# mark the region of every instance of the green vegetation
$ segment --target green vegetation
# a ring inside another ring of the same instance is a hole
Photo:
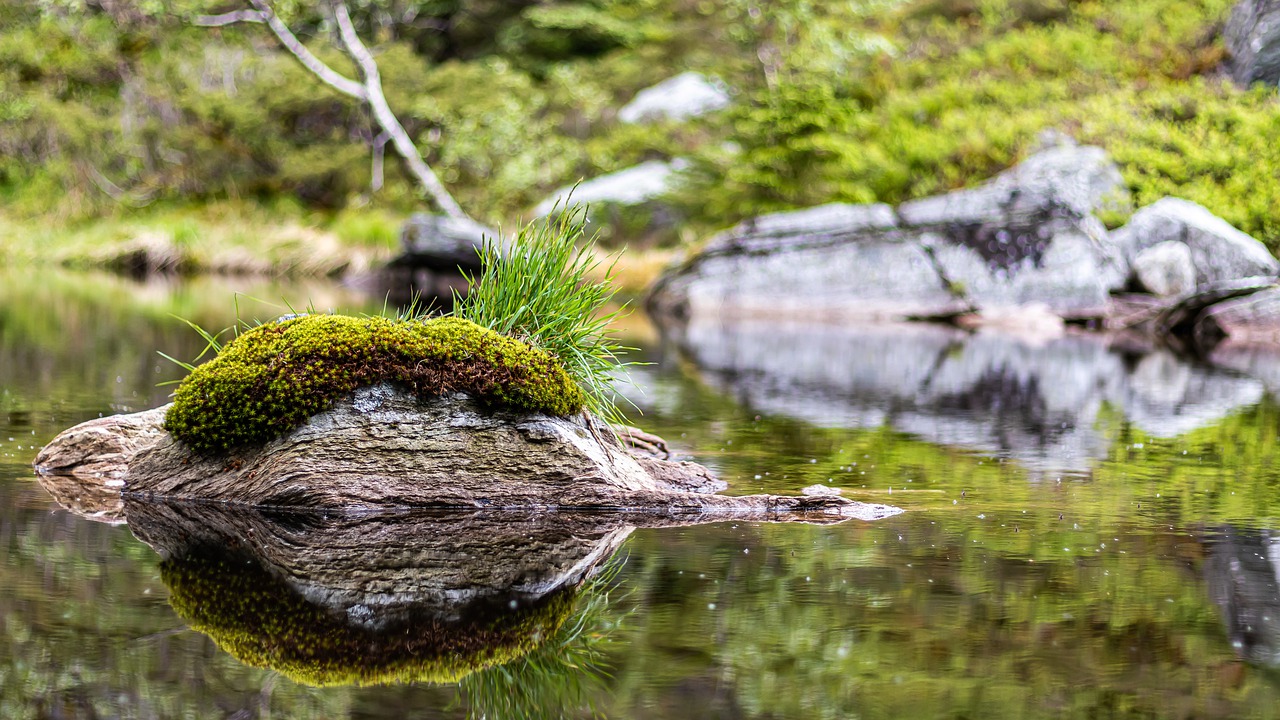
[[[582,409],[586,397],[551,355],[458,318],[394,320],[377,317],[359,318],[336,315],[309,315],[263,325],[239,335],[211,361],[194,369],[180,385],[163,424],[168,431],[200,452],[216,453],[245,444],[264,442],[298,425],[358,388],[390,381],[424,397],[465,390],[486,402],[558,415],[570,415]]]
[[[48,262],[76,269],[106,269],[127,274],[161,271],[186,275],[203,274],[320,277],[360,271],[391,258],[398,248],[400,216],[385,209],[348,209],[327,213],[307,209],[296,202],[282,199],[273,201],[219,200],[181,205],[172,204],[137,212],[114,212],[107,215],[68,222],[53,218],[35,218],[0,224],[0,262],[12,265]]]
[[[482,271],[465,297],[458,298],[455,315],[486,328],[533,345],[553,355],[583,391],[586,408],[614,425],[624,421],[613,391],[614,375],[626,365],[618,358],[628,350],[615,341],[610,326],[621,311],[602,312],[615,294],[607,269],[602,280],[593,282],[588,278],[599,273],[600,263],[592,253],[592,241],[581,242],[588,209],[575,205],[554,218],[526,224],[510,246],[489,238],[482,251]]]
[[[274,669],[294,681],[313,686],[381,684],[415,682],[453,683],[475,671],[516,660],[554,636],[576,607],[574,590],[563,591],[541,601],[512,610],[502,607],[452,623],[428,613],[375,629],[350,622],[345,616],[313,604],[251,556],[234,557],[219,549],[205,556],[197,552],[161,562],[160,575],[170,592],[170,604],[193,628],[210,636],[223,650],[250,666]]]
[[[382,63],[387,98],[432,167],[468,211],[484,222],[509,225],[555,188],[650,159],[690,158],[683,184],[666,200],[693,224],[678,235],[686,240],[749,215],[834,201],[894,203],[977,183],[1025,158],[1043,130],[1055,129],[1107,149],[1120,165],[1138,206],[1172,194],[1198,202],[1273,247],[1280,247],[1280,180],[1268,170],[1279,164],[1280,103],[1273,88],[1237,89],[1219,72],[1225,51],[1220,32],[1233,0],[864,0],[842,3],[671,0],[443,3],[353,3],[354,20]],[[223,246],[271,256],[271,239],[219,228],[220,217],[190,210],[210,203],[284,208],[268,237],[298,225],[330,238],[343,252],[366,247],[369,232],[332,219],[337,212],[396,217],[421,206],[417,190],[390,154],[380,177],[370,173],[378,129],[358,103],[327,89],[279,48],[259,25],[196,28],[194,15],[227,9],[223,4],[190,0],[153,14],[150,4],[111,3],[109,10],[68,0],[49,0],[34,14],[19,0],[0,0],[0,198],[9,232],[0,231],[0,257],[101,265],[157,225],[188,269],[238,268]],[[736,93],[732,109],[700,119],[627,126],[616,120],[616,110],[640,89],[688,68],[722,78]],[[315,3],[279,3],[286,19],[326,62],[351,75],[352,68],[325,41],[327,26]],[[634,240],[636,218],[624,212],[614,217],[611,242]],[[101,234],[83,228],[104,216],[112,230]],[[385,246],[392,234],[380,227],[372,246]]]
[[[1064,2],[1057,0],[922,0],[869,16],[862,27],[884,40],[836,76],[808,70],[812,55],[796,52],[773,84],[749,90],[730,113],[728,137],[741,151],[727,153],[713,146],[701,154],[702,167],[691,191],[708,222],[828,201],[895,203],[977,183],[1026,156],[1043,130],[1054,129],[1107,149],[1118,163],[1139,207],[1171,194],[1196,201],[1275,248],[1280,244],[1280,181],[1271,170],[1280,160],[1273,138],[1280,132],[1280,101],[1273,89],[1239,90],[1217,72],[1225,53],[1218,33],[1233,0],[1140,0]]]

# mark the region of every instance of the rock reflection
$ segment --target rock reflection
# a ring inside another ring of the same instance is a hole
[[[1210,596],[1219,609],[1232,645],[1241,657],[1249,661],[1280,667],[1280,534],[1267,530],[1236,529],[1228,526],[1219,529],[1206,538],[1207,556],[1204,568]]]
[[[868,428],[887,425],[930,442],[1013,458],[1035,472],[1085,472],[1106,455],[1110,443],[1097,426],[1105,408],[1113,408],[1140,430],[1157,437],[1173,437],[1215,422],[1235,410],[1258,402],[1265,392],[1263,381],[1230,369],[1192,363],[1161,349],[1128,349],[1097,335],[1069,334],[1049,339],[1028,340],[990,332],[969,333],[938,324],[847,326],[756,321],[705,321],[671,329],[667,337],[681,355],[692,361],[702,379],[756,411],[792,417],[822,427]]]
[[[162,555],[160,570],[174,610],[195,629],[211,637],[222,649],[248,665],[273,669],[298,682],[315,686],[409,682],[456,682],[476,672],[522,659],[545,645],[564,646],[561,630],[591,621],[580,616],[587,609],[602,610],[587,597],[602,590],[592,579],[633,529],[620,522],[581,516],[498,513],[444,513],[367,516],[264,513],[251,509],[199,504],[127,503],[126,512],[132,532]]]

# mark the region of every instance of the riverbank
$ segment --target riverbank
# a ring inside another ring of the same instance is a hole
[[[208,274],[310,277],[339,276],[368,269],[389,259],[395,254],[400,218],[385,210],[346,210],[327,214],[307,211],[298,206],[282,203],[262,204],[246,201],[221,201],[199,204],[162,206],[152,209],[125,211],[83,222],[67,222],[57,219],[25,219],[0,216],[0,259],[10,265],[55,265],[73,269],[106,269],[134,275],[165,273],[189,275]]]
[[[373,273],[395,257],[400,249],[399,233],[407,214],[384,209],[348,209],[333,213],[318,213],[288,204],[262,204],[246,201],[223,201],[210,203],[128,211],[86,222],[14,218],[0,214],[0,263],[10,267],[53,266],[76,270],[106,270],[132,277],[160,275],[284,278],[353,278]],[[640,297],[673,259],[674,251],[665,248],[609,253],[601,252],[600,275],[611,266],[615,282],[624,297]]]

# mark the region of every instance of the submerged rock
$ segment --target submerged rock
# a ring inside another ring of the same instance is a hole
[[[1268,666],[1280,666],[1280,535],[1268,529],[1226,527],[1211,528],[1204,538],[1205,557],[1203,571],[1210,595],[1222,614],[1222,619],[1232,646],[1242,658]]]
[[[618,112],[618,119],[625,123],[639,123],[658,120],[680,120],[701,116],[728,106],[732,100],[723,85],[709,80],[700,73],[689,71],[673,77],[638,92],[635,97]]]
[[[1224,36],[1230,56],[1230,65],[1233,78],[1239,83],[1246,86],[1259,82],[1274,85],[1280,82],[1280,0],[1243,0],[1234,7],[1224,31]]]
[[[896,210],[885,205],[831,205],[762,217],[744,222],[714,239],[685,265],[662,276],[648,301],[657,314],[682,318],[722,316],[826,317],[876,319],[930,318],[1037,303],[1066,318],[1098,317],[1106,313],[1110,291],[1122,285],[1128,269],[1110,244],[1104,226],[1091,214],[1097,209],[1127,204],[1127,192],[1116,167],[1098,147],[1058,146],[1039,153],[979,187],[904,204]]]

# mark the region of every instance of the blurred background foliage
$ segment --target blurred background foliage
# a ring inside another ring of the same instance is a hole
[[[692,161],[668,201],[690,220],[686,240],[754,214],[827,202],[896,202],[974,184],[1012,165],[1033,149],[1042,130],[1054,129],[1106,148],[1119,163],[1139,206],[1171,194],[1194,200],[1275,248],[1280,243],[1279,108],[1274,89],[1238,89],[1224,76],[1222,31],[1232,0],[862,0],[834,4],[809,0],[362,0],[350,3],[360,30],[378,56],[388,97],[426,157],[469,212],[485,222],[509,226],[555,188],[650,159],[686,158]],[[198,208],[264,204],[274,216],[324,222],[344,210],[399,215],[423,205],[392,154],[385,162],[385,182],[375,191],[370,163],[378,129],[360,105],[322,86],[279,48],[262,25],[195,27],[193,17],[242,7],[231,0],[44,0],[38,13],[24,0],[0,0],[0,203],[9,222],[73,227],[97,220],[165,216]],[[616,111],[641,89],[690,68],[721,79],[735,95],[731,109],[699,119],[632,125],[617,121]],[[292,0],[275,4],[300,37],[329,63],[349,74],[353,69],[328,40],[333,30],[316,2]],[[388,245],[395,223],[382,223],[373,244]]]

